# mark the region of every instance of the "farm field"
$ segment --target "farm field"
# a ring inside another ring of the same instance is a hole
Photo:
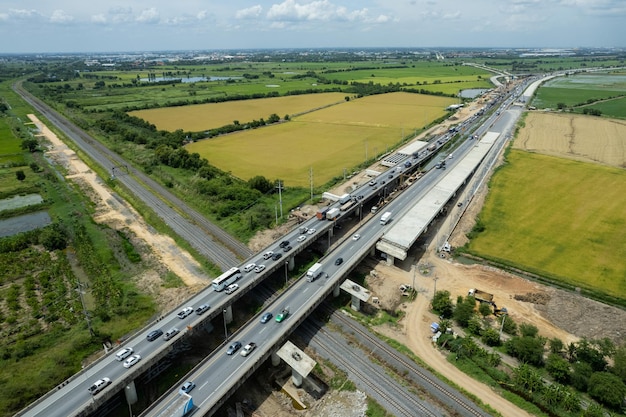
[[[621,298],[626,294],[626,265],[623,261],[626,255],[626,171],[617,168],[513,149],[508,155],[506,164],[493,177],[490,184],[490,192],[479,218],[483,231],[477,234],[469,243],[470,252],[571,285]]]
[[[0,118],[0,167],[13,164],[23,164],[24,160],[21,148],[21,140],[14,136],[9,126],[4,118]]]
[[[521,129],[513,144],[514,148],[589,162],[596,162],[626,169],[626,121],[565,113],[552,113],[532,112],[527,114],[525,121],[525,128]]]
[[[385,152],[401,141],[403,133],[407,137],[412,131],[420,130],[436,119],[446,114],[445,107],[455,102],[455,99],[406,93],[393,93],[365,97],[293,118],[290,122],[192,143],[186,147],[189,152],[196,152],[219,168],[245,180],[257,175],[262,175],[269,179],[283,179],[286,186],[309,186],[310,170],[313,170],[314,185],[320,185],[341,174],[344,168],[349,170],[365,161]]]
[[[576,112],[581,112],[585,109],[598,109],[606,116],[621,118],[626,118],[626,110],[623,105],[623,99],[626,95],[626,75],[620,74],[579,74],[566,77],[558,77],[547,82],[539,89],[531,104],[538,108],[556,108],[560,105],[564,105]]]
[[[160,130],[174,131],[178,129],[196,132],[219,127],[230,124],[235,120],[245,123],[267,117],[274,113],[282,117],[288,114],[292,117],[292,115],[310,111],[317,108],[339,103],[345,101],[346,93],[322,93],[316,94],[298,95],[217,103],[211,103],[179,107],[172,107],[135,111],[129,113],[133,116],[141,118],[153,124]]]

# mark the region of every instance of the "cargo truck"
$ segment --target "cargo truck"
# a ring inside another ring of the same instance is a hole
[[[323,207],[325,208],[321,208],[316,214],[316,217],[320,220],[324,220],[326,219],[326,215],[329,209],[328,207]]]
[[[332,208],[326,212],[326,219],[330,221],[336,220],[339,216],[340,212],[340,209],[338,208]]]
[[[323,272],[322,269],[322,264],[320,263],[316,263],[312,266],[311,266],[307,272],[307,281],[311,282],[318,278]]]
[[[346,211],[350,209],[355,203],[355,201],[354,200],[350,200],[344,204],[340,207],[340,211]]]
[[[487,293],[478,289],[473,288],[468,291],[468,295],[474,297],[477,301],[486,303],[493,304],[493,294]]]
[[[429,145],[427,148],[428,151],[431,152],[435,150],[436,150],[437,146],[437,145],[433,143],[434,144]]]
[[[382,225],[386,225],[391,219],[392,212],[388,211],[383,214],[380,219],[380,224]]]

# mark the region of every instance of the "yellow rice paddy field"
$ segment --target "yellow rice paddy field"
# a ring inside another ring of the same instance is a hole
[[[130,115],[143,119],[155,125],[159,130],[174,131],[180,129],[187,131],[198,132],[231,124],[236,120],[242,123],[250,122],[254,120],[267,119],[273,112],[282,118],[286,115],[295,115],[340,102],[345,101],[346,93],[322,93],[318,94],[298,95],[261,99],[257,99],[174,107],[161,108],[129,112]]]
[[[445,108],[456,100],[447,98],[406,93],[390,93],[353,100],[293,118],[290,122],[242,132],[196,142],[187,146],[188,152],[197,152],[212,164],[245,180],[257,175],[262,175],[271,180],[280,179],[288,186],[309,186],[311,170],[313,175],[313,186],[319,186],[366,160],[385,152],[401,141],[403,134],[407,136],[445,114]]]
[[[614,119],[606,119],[593,116],[553,113],[532,112],[528,114],[525,120],[525,127],[521,129],[514,143],[514,148],[589,162],[594,162],[619,167],[626,168],[626,121]]]

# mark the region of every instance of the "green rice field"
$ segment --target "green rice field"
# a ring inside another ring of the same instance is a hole
[[[495,260],[572,285],[623,298],[626,293],[626,179],[626,172],[622,169],[564,159],[512,149],[508,156],[508,163],[495,174],[490,184],[490,192],[480,217],[480,223],[485,226],[485,230],[472,239],[469,245],[470,252],[486,258]]]
[[[257,175],[262,175],[269,179],[282,179],[287,186],[308,186],[312,169],[314,186],[323,184],[341,173],[390,150],[405,137],[429,124],[434,120],[446,114],[445,108],[456,101],[454,99],[406,93],[392,93],[365,97],[309,113],[281,124],[200,141],[187,146],[188,152],[197,152],[212,164],[238,177],[246,180]]]
[[[577,111],[587,108],[598,109],[605,115],[613,117],[626,118],[626,109],[622,100],[626,95],[626,75],[620,74],[580,74],[564,77],[558,77],[547,82],[539,89],[532,103],[537,108],[557,108],[558,104],[562,103],[569,107],[573,107]]]

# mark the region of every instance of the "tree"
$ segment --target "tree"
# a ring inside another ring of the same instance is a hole
[[[517,325],[513,319],[509,316],[505,315],[503,319],[504,321],[503,329],[504,333],[515,336],[516,334],[517,336]]]
[[[264,176],[258,175],[248,180],[248,184],[250,188],[255,189],[259,191],[264,194],[268,193],[270,191],[274,188],[273,184],[267,179]]]
[[[523,336],[535,338],[538,334],[538,328],[535,326],[530,324],[522,323],[519,327],[521,335]]]
[[[556,353],[551,353],[546,360],[546,364],[545,365],[546,369],[553,379],[559,383],[568,384],[570,379],[570,367],[569,362]]]
[[[622,382],[626,383],[626,346],[620,346],[615,352],[613,356],[613,365],[610,370],[613,373],[619,377],[622,381]]]
[[[480,303],[479,308],[479,313],[484,317],[490,316],[492,312],[491,308],[491,305],[487,303]]]
[[[527,363],[538,366],[543,365],[543,356],[545,339],[525,336],[514,337],[505,343],[505,347],[507,352],[521,361]]]
[[[588,387],[588,394],[599,402],[614,409],[619,409],[626,396],[626,387],[619,377],[609,372],[596,372],[590,377]]]
[[[33,172],[38,173],[36,172],[40,172],[41,168],[39,166],[36,162],[31,162],[29,165],[29,166]]]
[[[39,144],[37,140],[33,138],[29,138],[22,141],[21,145],[21,149],[27,150],[32,153],[33,152],[37,151],[38,147]]]
[[[467,327],[469,321],[473,315],[476,302],[474,297],[469,296],[464,299],[458,297],[463,301],[459,303],[457,300],[457,304],[453,316],[457,323],[463,327]]]
[[[24,181],[26,177],[26,176],[23,170],[19,170],[15,173],[18,181]]]
[[[67,232],[57,223],[53,223],[53,224],[43,229],[39,239],[41,244],[49,251],[56,250],[61,250],[66,248],[67,244]]]
[[[432,302],[432,307],[434,311],[444,318],[448,318],[452,317],[454,311],[454,307],[452,302],[450,298],[450,291],[437,291],[434,296]]]
[[[551,353],[553,353],[557,354],[562,352],[564,348],[564,344],[561,340],[557,338],[554,338],[549,340],[549,349]]]
[[[587,390],[589,379],[593,372],[592,368],[588,363],[582,362],[577,362],[572,365],[572,372],[570,376],[571,385],[579,391],[582,392],[586,392]]]
[[[499,331],[491,327],[489,327],[482,332],[482,340],[486,345],[491,346],[499,346],[501,343],[499,332]]]
[[[577,360],[588,363],[595,372],[601,372],[605,370],[607,366],[607,363],[602,352],[599,349],[596,342],[591,341],[585,338],[584,338],[576,344],[576,351],[575,355]]]

